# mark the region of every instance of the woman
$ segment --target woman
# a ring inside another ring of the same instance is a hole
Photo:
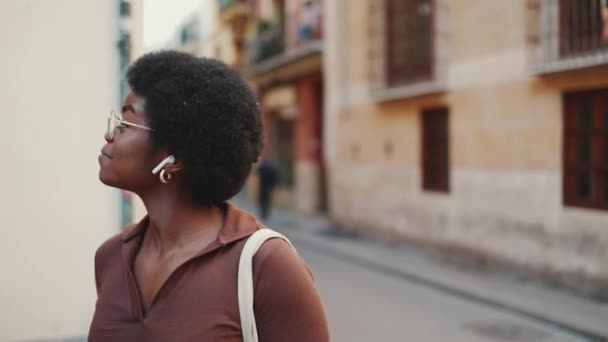
[[[146,54],[133,64],[127,74],[131,90],[125,98],[120,114],[112,114],[99,160],[100,166],[99,178],[106,185],[130,191],[141,197],[149,214],[137,224],[130,225],[100,246],[95,257],[95,272],[98,297],[89,337],[91,341],[242,341],[237,294],[237,272],[240,253],[248,237],[260,228],[260,223],[250,214],[226,202],[241,189],[262,147],[262,128],[260,112],[254,95],[237,73],[218,61],[170,51]],[[263,245],[253,259],[254,306],[260,342],[309,341],[328,341],[328,330],[322,306],[307,267],[284,240],[272,239]]]

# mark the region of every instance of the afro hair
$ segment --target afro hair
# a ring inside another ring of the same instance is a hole
[[[254,93],[237,72],[218,60],[194,57],[188,54],[174,51],[160,51],[146,54],[135,61],[128,71],[127,78],[132,91],[146,100],[145,110],[148,123],[154,130],[151,134],[152,141],[156,146],[165,147],[178,158],[184,161],[184,191],[192,196],[193,202],[201,206],[219,205],[237,194],[242,188],[254,162],[258,159],[263,144],[261,114]]]

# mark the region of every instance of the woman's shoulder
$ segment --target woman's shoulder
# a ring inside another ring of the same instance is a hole
[[[117,264],[114,262],[116,258],[120,258],[121,253],[122,237],[122,232],[116,234],[108,239],[99,246],[95,254],[94,261],[95,279],[97,290],[99,291],[101,280],[106,269],[108,265]]]
[[[121,247],[122,243],[122,237],[123,233],[120,232],[109,238],[100,245],[97,249],[95,255],[95,264],[98,265],[106,260],[110,258],[114,255],[120,254]]]
[[[292,257],[297,256],[297,252],[290,246],[288,242],[281,238],[272,238],[265,241],[259,249],[254,258],[265,259],[271,255],[276,255],[278,254],[283,256]]]
[[[293,275],[295,273],[299,273],[304,277],[312,279],[313,275],[305,261],[300,257],[295,249],[291,245],[281,238],[274,238],[266,241],[260,248],[254,257],[253,264],[254,278],[265,277],[280,277]]]
[[[140,224],[128,224],[118,233],[109,238],[100,245],[97,250],[95,256],[95,263],[96,267],[99,267],[107,261],[105,260],[116,258],[120,258],[122,254],[122,249],[123,241],[128,238],[137,233],[139,228]]]
[[[326,319],[321,301],[315,286],[312,274],[306,263],[288,243],[281,239],[271,239],[264,243],[254,258],[254,308],[260,340],[269,341],[329,341],[329,336]]]

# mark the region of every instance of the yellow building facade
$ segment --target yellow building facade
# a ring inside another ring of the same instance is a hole
[[[329,173],[329,212],[334,221],[364,233],[401,241],[413,241],[540,274],[550,280],[595,293],[608,289],[608,172],[603,171],[608,155],[608,100],[602,102],[608,88],[608,46],[599,35],[606,24],[601,21],[602,1],[574,9],[561,0],[526,0],[492,1],[480,0],[344,1],[325,1],[325,47],[324,51],[325,97],[325,157]]]

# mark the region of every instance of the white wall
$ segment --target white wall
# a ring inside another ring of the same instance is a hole
[[[131,59],[134,60],[143,54],[144,50],[143,41],[144,29],[143,16],[143,12],[144,0],[130,0],[131,6],[130,24],[131,44]]]
[[[219,6],[218,1],[201,1],[199,9],[200,21],[200,27],[201,47],[200,51],[202,56],[209,57],[215,57],[215,48],[218,44],[218,38],[217,38],[219,27]]]
[[[0,68],[0,101],[2,129],[0,144],[3,155],[0,168],[0,265],[2,276],[0,283],[0,341],[86,335],[95,304],[93,261],[94,253],[99,244],[119,230],[119,205],[117,191],[106,188],[98,180],[98,155],[103,143],[107,112],[118,105],[118,70],[117,37],[118,1],[46,0],[1,0],[0,5],[0,42],[2,49]]]

